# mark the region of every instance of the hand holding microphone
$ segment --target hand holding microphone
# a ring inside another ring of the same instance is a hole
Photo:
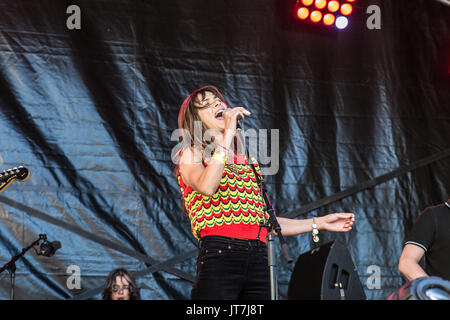
[[[244,117],[252,114],[248,110],[243,107],[237,107],[233,108],[228,108],[223,110],[223,116],[225,123],[224,133],[220,141],[217,141],[217,143],[227,150],[229,149],[237,135],[237,133],[241,131],[242,127],[240,123]]]
[[[237,129],[241,129],[242,127],[240,122],[246,117],[244,116],[248,116],[252,113],[243,107],[236,107],[234,108],[228,108],[223,111],[223,116],[225,120],[225,127],[226,131],[227,129],[235,131]]]

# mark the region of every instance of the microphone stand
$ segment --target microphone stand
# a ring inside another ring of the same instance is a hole
[[[271,284],[270,289],[271,300],[277,300],[278,298],[277,280],[275,270],[276,265],[274,249],[273,245],[274,239],[273,231],[275,231],[280,241],[283,254],[289,264],[294,260],[290,258],[286,242],[282,234],[280,225],[277,220],[275,210],[269,200],[263,177],[258,174],[253,164],[250,160],[250,157],[248,149],[246,145],[245,137],[242,136],[242,127],[240,124],[237,128],[238,134],[246,154],[247,160],[253,171],[257,180],[261,194],[264,200],[264,211],[269,215],[268,224],[260,224],[260,227],[265,227],[268,231],[268,262],[270,273],[270,280]]]
[[[39,243],[39,241],[44,240],[44,241],[47,239],[45,234],[40,234],[39,239],[36,240],[26,248],[23,248],[21,252],[15,256],[11,257],[13,258],[1,268],[0,269],[0,273],[7,269],[9,271],[10,275],[10,300],[14,300],[14,291],[15,275],[16,267],[15,262],[20,258],[30,249]]]
[[[281,232],[281,228],[277,220],[275,211],[268,198],[266,189],[262,177],[258,176],[253,164],[251,162],[251,166],[259,183],[260,189],[264,199],[265,205],[264,210],[269,216],[268,224],[262,224],[259,226],[268,228],[268,263],[270,272],[271,290],[271,300],[277,300],[278,298],[277,280],[275,270],[276,264],[275,259],[274,242],[274,238],[273,231],[275,231],[280,241],[282,251],[287,263],[291,263],[293,260],[290,258],[286,242]],[[248,157],[249,161],[251,159]]]

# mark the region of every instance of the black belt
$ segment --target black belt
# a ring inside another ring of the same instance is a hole
[[[227,237],[223,236],[214,235],[210,235],[208,236],[202,237],[200,241],[201,244],[209,242],[217,242],[225,244],[234,244],[240,246],[252,247],[261,246],[266,246],[266,244],[260,240],[258,239],[244,239]]]

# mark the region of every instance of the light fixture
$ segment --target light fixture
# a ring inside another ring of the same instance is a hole
[[[335,24],[338,29],[345,29],[348,25],[348,20],[345,16],[341,16],[337,18]]]
[[[295,12],[297,20],[313,22],[316,25],[323,25],[327,27],[335,26],[338,29],[345,29],[349,24],[349,17],[354,11],[353,5],[357,0],[297,0],[295,7]]]

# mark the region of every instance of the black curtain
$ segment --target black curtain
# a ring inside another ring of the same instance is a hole
[[[52,258],[40,257],[31,249],[16,264],[15,299],[98,299],[108,272],[120,266],[135,272],[144,300],[188,299],[195,271],[196,241],[191,234],[188,219],[181,214],[179,189],[173,176],[172,150],[178,142],[173,137],[180,104],[190,92],[209,83],[218,87],[232,106],[245,105],[253,114],[245,122],[245,127],[273,134],[266,179],[269,195],[278,215],[307,218],[333,212],[355,212],[355,229],[345,234],[322,232],[320,245],[335,239],[347,245],[368,299],[384,299],[406,281],[396,269],[404,238],[421,209],[448,200],[450,187],[449,159],[444,152],[450,148],[450,61],[449,56],[450,7],[433,0],[356,1],[348,29],[342,30],[303,23],[292,18],[295,1],[217,0],[113,0],[107,1],[7,0],[0,3],[0,159],[1,170],[21,165],[31,170],[30,180],[14,183],[0,195],[0,265],[5,264],[44,232],[50,241],[59,240],[62,246]],[[286,263],[277,242],[276,251],[280,298],[285,298],[293,266]],[[315,247],[310,234],[287,238],[289,250],[293,258]],[[399,174],[322,205],[320,200],[397,170]],[[381,13],[381,29],[368,29],[368,5],[378,5]],[[0,299],[9,299],[9,273],[0,273]],[[80,29],[70,29],[77,11],[67,11],[72,4],[79,8]],[[300,210],[315,201],[319,204],[310,210]],[[436,159],[420,163],[436,154]]]

